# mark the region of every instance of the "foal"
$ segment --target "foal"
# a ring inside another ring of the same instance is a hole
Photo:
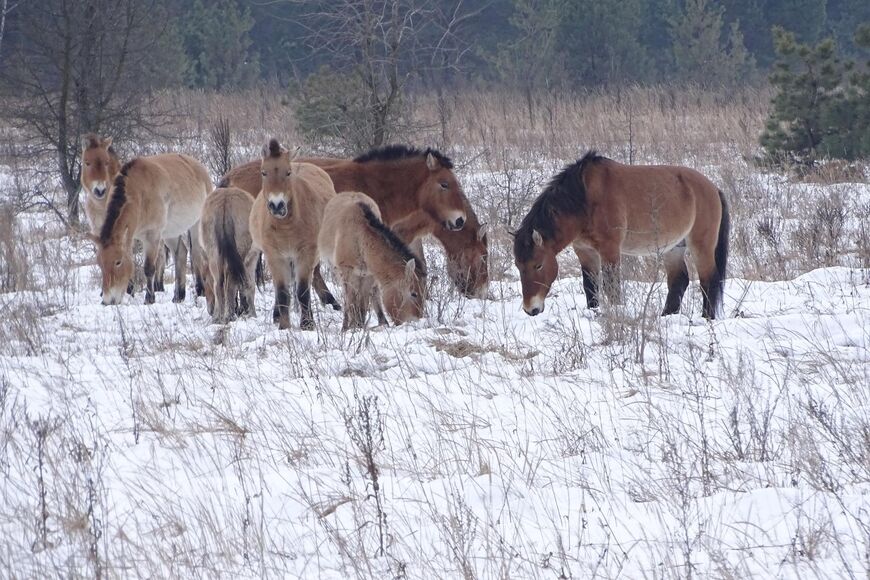
[[[331,178],[321,169],[308,163],[291,163],[290,153],[273,138],[262,151],[261,172],[262,184],[260,193],[255,199],[250,216],[250,227],[254,248],[264,253],[266,261],[272,273],[275,290],[275,303],[273,317],[281,329],[289,328],[290,277],[295,277],[296,295],[300,309],[300,325],[303,330],[314,330],[314,324],[310,303],[310,287],[315,269],[318,264],[317,240],[326,204],[335,194]],[[316,283],[315,288],[322,302],[339,309],[337,302],[324,285]]]
[[[385,308],[395,324],[418,319],[423,316],[426,293],[426,272],[422,263],[398,237],[381,221],[378,206],[370,197],[358,192],[345,192],[334,197],[326,206],[325,215],[318,239],[318,249],[322,260],[329,262],[337,269],[343,285],[345,296],[345,305],[342,330],[365,327],[370,302],[375,309],[380,323],[385,322],[378,294],[382,297]]]
[[[209,314],[219,323],[227,322],[239,315],[255,315],[255,272],[259,254],[254,248],[249,226],[250,215],[254,200],[250,194],[237,188],[218,188],[207,197],[199,224],[200,236],[204,254],[205,291]]]

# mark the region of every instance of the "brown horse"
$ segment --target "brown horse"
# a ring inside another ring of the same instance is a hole
[[[104,220],[99,235],[90,234],[97,246],[97,260],[102,273],[103,304],[120,304],[134,270],[132,249],[134,240],[140,241],[145,249],[146,305],[154,302],[156,262],[164,245],[162,240],[182,238],[190,244],[195,268],[199,269],[199,248],[198,231],[193,227],[199,219],[206,195],[213,189],[207,170],[197,161],[185,155],[167,154],[134,159],[123,166],[113,184]],[[186,269],[186,246],[180,242],[175,245],[175,291],[173,302],[183,302],[185,295]]]
[[[254,249],[249,223],[254,198],[245,191],[235,188],[217,188],[206,198],[200,222],[200,239],[204,253],[205,293],[209,312],[216,322],[227,322],[238,315],[255,316],[255,274],[259,253]]]
[[[382,296],[384,307],[396,325],[423,317],[426,292],[426,272],[422,263],[398,237],[381,220],[377,204],[367,195],[356,192],[345,192],[336,196],[327,204],[318,239],[318,248],[321,259],[333,265],[337,270],[344,289],[345,305],[342,330],[365,327],[370,304],[374,307],[380,324],[385,322],[379,298]]]
[[[515,234],[514,255],[521,279],[524,311],[533,316],[543,312],[545,298],[558,273],[556,255],[571,244],[581,263],[587,307],[598,307],[599,275],[602,269],[605,294],[615,303],[619,300],[619,267],[621,255],[661,255],[667,271],[668,293],[663,315],[678,313],[689,280],[685,257],[687,245],[696,264],[703,293],[703,313],[706,318],[713,319],[721,303],[728,254],[729,214],[724,194],[702,174],[689,168],[672,166],[627,166],[590,152],[553,178],[534,203]]]
[[[421,150],[395,145],[373,150],[352,160],[329,158],[309,158],[300,160],[323,168],[330,176],[337,191],[356,191],[365,193],[377,202],[385,222],[408,243],[430,232],[443,244],[447,255],[448,273],[459,290],[469,296],[483,296],[487,294],[488,274],[488,245],[485,230],[472,209],[453,170],[453,165],[450,159],[434,149]],[[234,168],[221,181],[222,186],[233,185],[254,194],[260,190],[259,162],[254,161]]]
[[[275,303],[272,316],[281,329],[289,328],[289,291],[290,277],[295,275],[296,296],[300,307],[300,325],[303,330],[314,330],[314,324],[310,304],[310,286],[312,282],[322,302],[338,309],[338,304],[319,277],[313,280],[315,271],[318,265],[317,240],[325,206],[335,193],[331,179],[322,169],[307,163],[293,163],[289,152],[273,139],[263,148],[261,166],[261,190],[254,202],[250,216],[250,229],[255,249],[264,252],[266,261],[272,273],[275,290]]]

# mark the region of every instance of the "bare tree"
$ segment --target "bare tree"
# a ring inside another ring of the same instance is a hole
[[[481,9],[466,9],[464,1],[434,2],[422,0],[288,0],[300,3],[304,10],[303,18],[310,32],[307,41],[316,54],[327,57],[330,67],[341,74],[353,76],[364,93],[363,122],[369,146],[380,146],[392,138],[409,82],[417,75],[424,77],[428,71],[444,69],[457,66],[466,49],[457,33],[467,21],[480,13]]]
[[[8,0],[3,0],[0,4],[0,55],[2,55],[2,44],[6,26],[7,15],[9,15],[17,6],[19,2],[14,2],[10,4]]]
[[[40,0],[20,3],[10,18],[7,43],[11,55],[0,62],[0,113],[22,130],[28,155],[51,155],[66,197],[66,214],[72,226],[79,222],[78,184],[80,171],[80,136],[88,131],[112,135],[117,143],[139,131],[153,128],[155,122],[143,114],[153,88],[172,77],[173,66],[182,62],[166,41],[166,13],[160,0]]]

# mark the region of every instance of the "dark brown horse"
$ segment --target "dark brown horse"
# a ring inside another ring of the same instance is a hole
[[[432,234],[440,241],[446,250],[449,275],[459,290],[469,296],[482,296],[486,294],[488,281],[488,245],[484,225],[479,222],[454,173],[451,160],[436,150],[430,149],[423,150],[395,145],[373,150],[352,160],[329,158],[305,158],[297,161],[314,164],[324,169],[333,181],[336,192],[355,191],[364,193],[376,201],[386,224],[408,243],[425,234]],[[236,186],[257,196],[260,186],[260,163],[255,161],[234,168],[220,182],[221,187]]]
[[[524,311],[533,316],[543,312],[545,298],[558,273],[557,254],[571,244],[580,261],[588,307],[597,308],[600,283],[611,302],[619,302],[619,268],[621,255],[661,255],[667,272],[668,292],[663,315],[678,313],[689,279],[685,258],[687,246],[695,261],[703,294],[703,313],[706,318],[714,318],[721,304],[728,252],[729,215],[726,201],[721,191],[703,175],[689,168],[674,166],[627,166],[590,152],[578,161],[568,166],[553,179],[534,203],[515,234],[514,255],[521,279]]]

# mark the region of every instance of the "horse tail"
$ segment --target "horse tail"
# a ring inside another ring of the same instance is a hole
[[[225,212],[223,218],[223,228],[219,223],[215,222],[215,234],[217,249],[222,263],[227,267],[229,275],[236,283],[243,284],[245,280],[245,270],[244,263],[240,255],[236,244],[235,235],[235,225],[233,220]]]
[[[721,306],[723,298],[724,283],[726,279],[727,264],[729,249],[730,219],[728,204],[723,192],[718,190],[722,211],[719,228],[717,243],[714,254],[716,270],[715,278],[710,286],[711,290],[710,302],[714,312],[718,311]]]

